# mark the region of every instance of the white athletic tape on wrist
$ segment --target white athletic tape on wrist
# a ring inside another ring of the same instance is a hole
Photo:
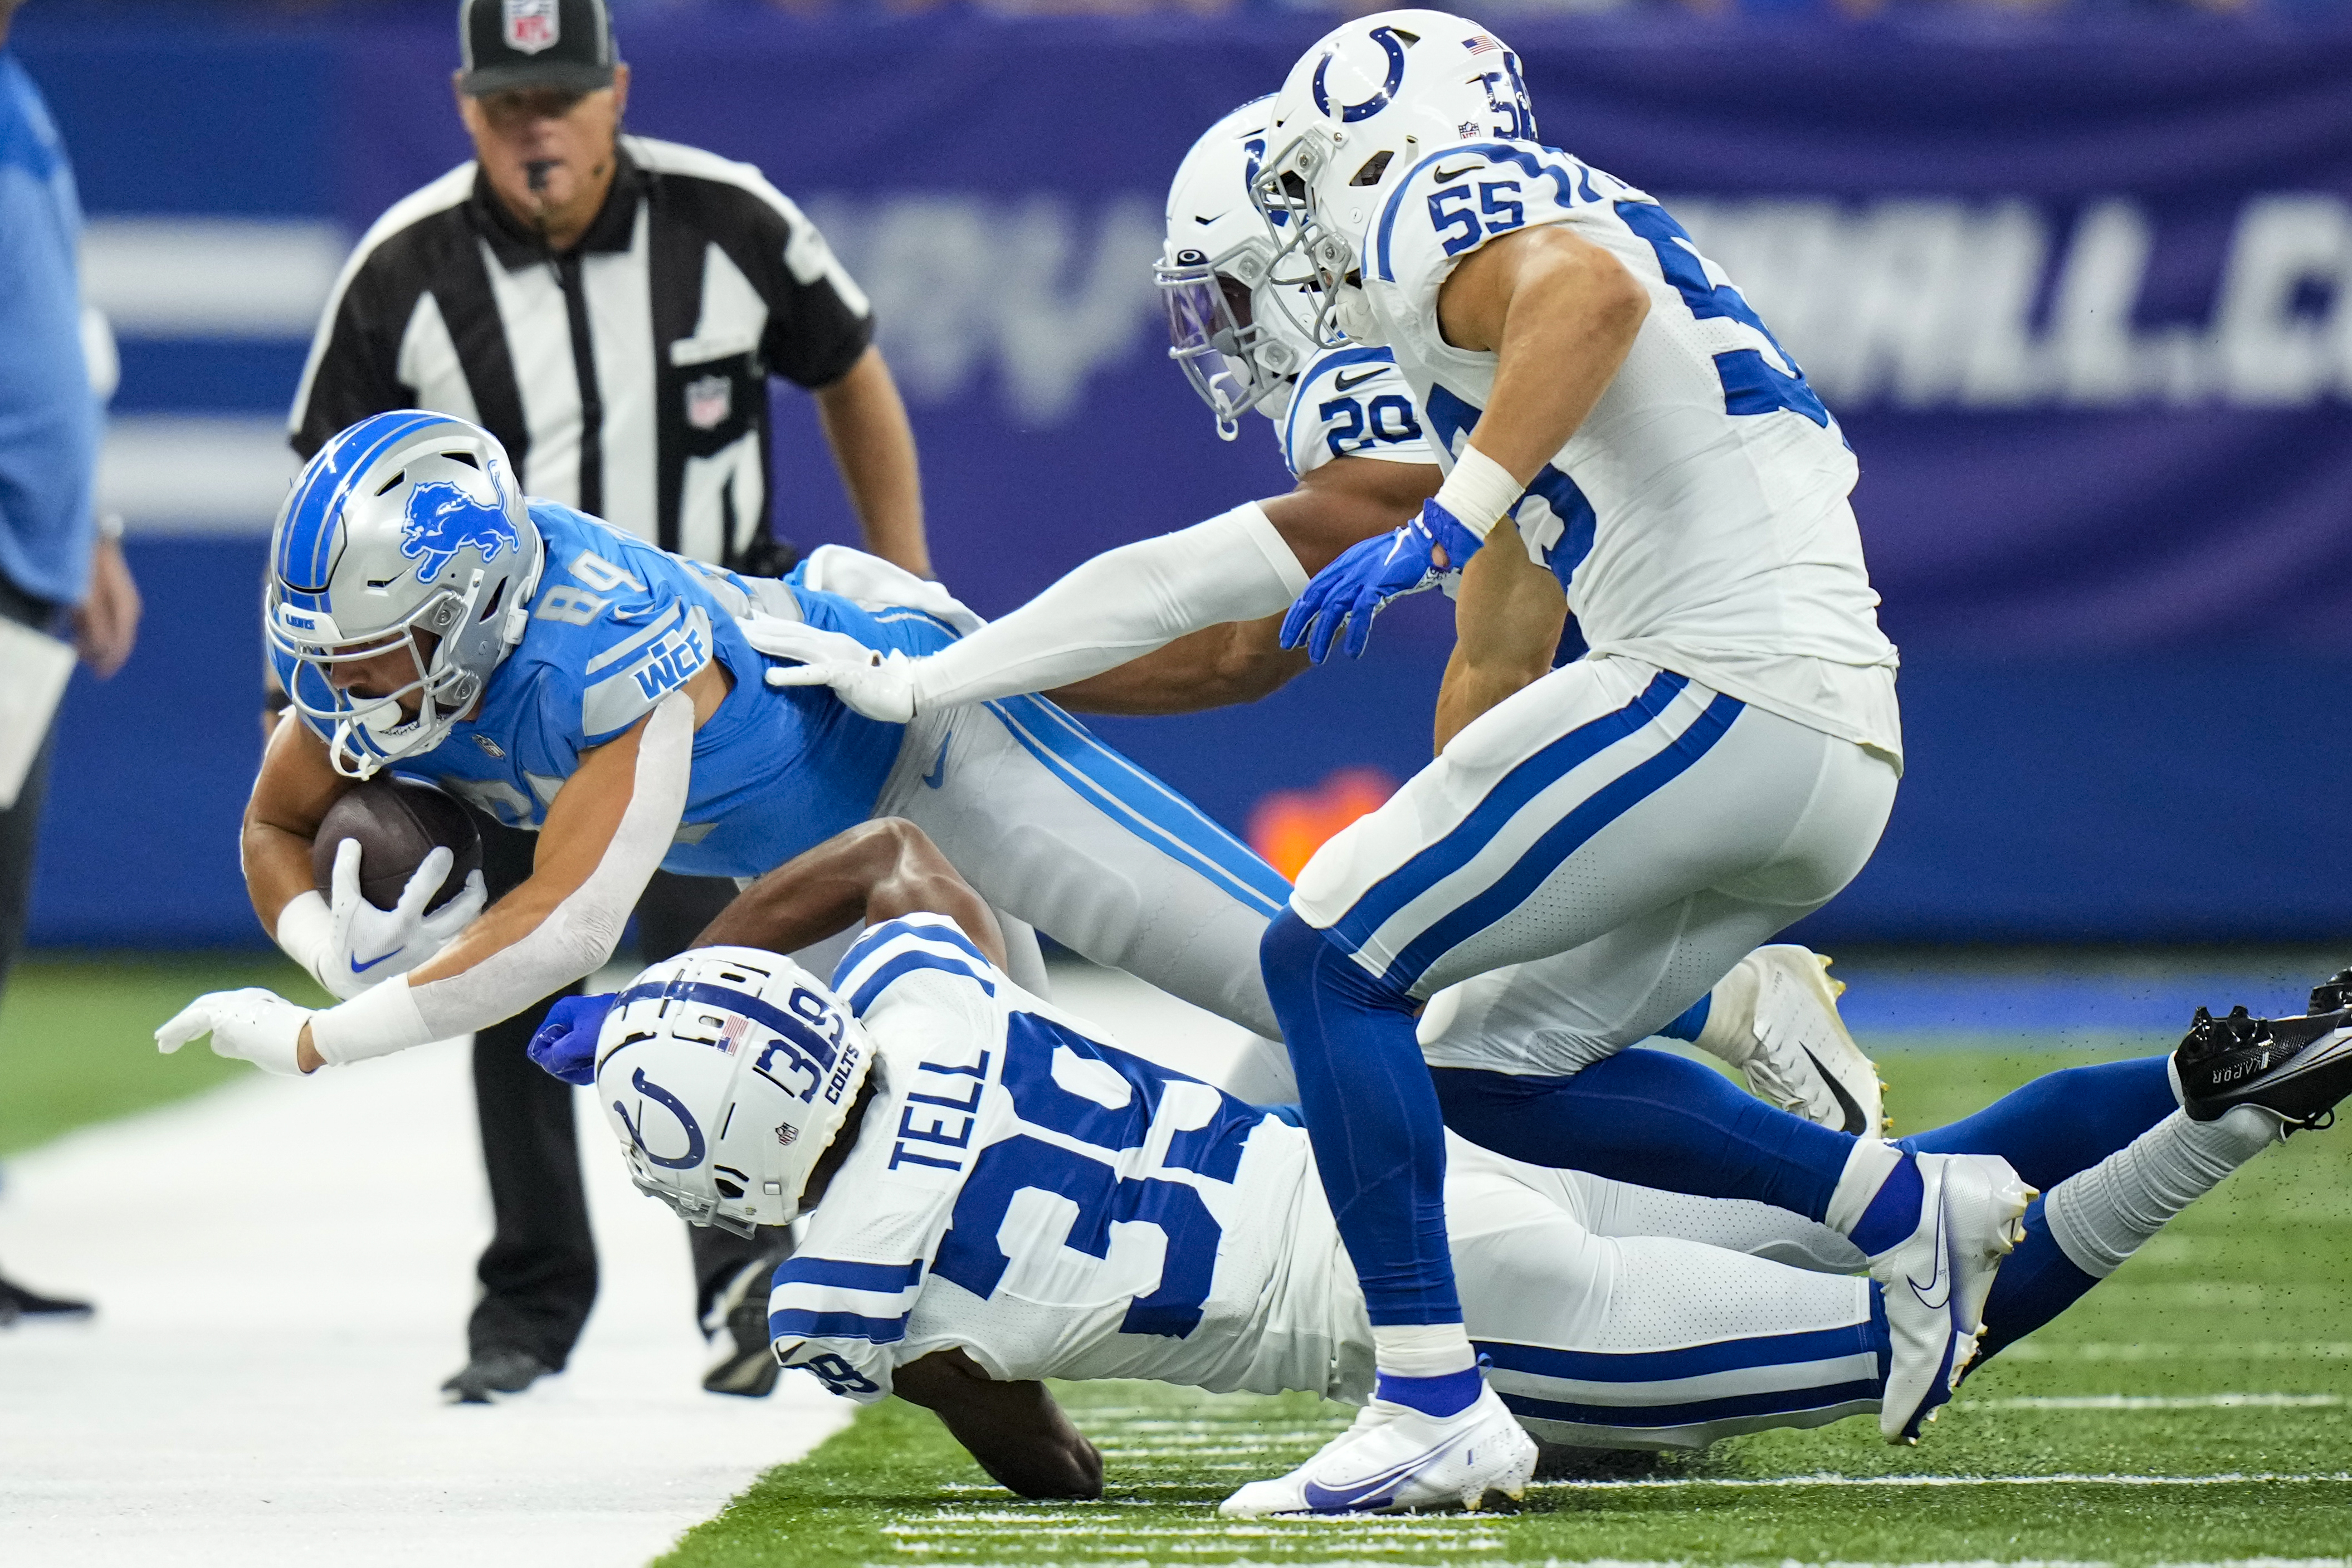
[[[283,907],[272,936],[287,956],[324,984],[324,960],[334,956],[331,950],[332,915],[330,904],[316,889],[303,891]]]
[[[1521,498],[1526,487],[1505,468],[1474,446],[1465,444],[1433,499],[1483,542],[1496,523]]]

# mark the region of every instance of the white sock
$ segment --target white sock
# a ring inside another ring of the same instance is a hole
[[[1693,1042],[1696,1048],[1737,1067],[1743,1067],[1755,1050],[1754,1012],[1759,995],[1759,979],[1748,960],[1744,958],[1711,989],[1708,1014],[1698,1039]]]
[[[1906,1157],[1903,1150],[1874,1138],[1856,1139],[1823,1217],[1823,1223],[1840,1234],[1850,1236],[1888,1177]]]
[[[2058,1184],[2045,1198],[2044,1213],[2053,1239],[2070,1261],[2092,1278],[2105,1278],[2189,1204],[2210,1191],[2234,1169],[2284,1136],[2284,1120],[2262,1107],[2241,1104],[2212,1123],[2198,1123],[2178,1111],[2100,1163]]]
[[[1444,1324],[1378,1326],[1372,1328],[1376,1368],[1381,1373],[1402,1377],[1427,1377],[1449,1375],[1475,1366],[1475,1356],[1462,1322]]]

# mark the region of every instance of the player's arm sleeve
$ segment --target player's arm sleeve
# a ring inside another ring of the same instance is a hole
[[[404,974],[313,1018],[310,1024],[314,1050],[329,1063],[347,1063],[474,1030],[505,1019],[597,969],[609,958],[644,888],[670,847],[684,810],[691,765],[694,727],[692,700],[680,691],[664,698],[654,709],[639,740],[630,801],[593,872],[528,933],[466,970],[420,984]]]
[[[1079,566],[1025,606],[914,664],[916,711],[1055,688],[1101,674],[1205,627],[1266,617],[1284,612],[1305,588],[1308,575],[1260,507],[1253,502],[1180,531],[1120,547]]]
[[[821,388],[837,382],[854,367],[873,340],[874,322],[870,301],[835,255],[819,229],[790,199],[762,180],[740,202],[737,231],[721,241],[769,308],[761,353],[770,371],[805,388]]]

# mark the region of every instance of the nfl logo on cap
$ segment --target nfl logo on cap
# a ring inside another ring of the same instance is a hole
[[[555,45],[560,40],[559,0],[503,0],[503,40],[513,49],[525,54],[537,54]]]

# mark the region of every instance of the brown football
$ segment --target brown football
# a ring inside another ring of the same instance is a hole
[[[332,873],[338,843],[348,837],[361,844],[361,891],[369,903],[384,911],[394,906],[412,874],[434,848],[446,846],[454,852],[454,865],[427,905],[427,913],[440,908],[461,891],[469,873],[482,866],[481,837],[468,811],[455,799],[429,785],[379,774],[346,792],[330,808],[314,838],[312,859],[314,883],[322,894],[332,898]]]

